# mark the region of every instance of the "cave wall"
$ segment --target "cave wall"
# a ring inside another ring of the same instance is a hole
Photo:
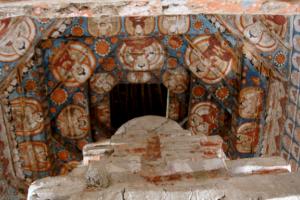
[[[27,184],[38,178],[51,175],[64,174],[75,167],[81,159],[81,151],[83,146],[109,131],[110,125],[109,92],[117,83],[163,83],[169,90],[168,117],[178,121],[188,118],[186,125],[194,134],[221,135],[225,141],[224,148],[230,158],[276,155],[280,154],[280,142],[286,140],[287,130],[281,139],[286,117],[292,113],[285,106],[293,96],[287,97],[295,87],[288,87],[296,80],[290,70],[289,51],[290,34],[294,33],[292,18],[281,16],[241,16],[203,15],[194,15],[147,17],[102,17],[96,18],[78,17],[62,19],[34,18],[29,17],[9,18],[1,20],[0,38],[1,118],[1,147],[3,151],[1,158],[3,177],[15,186],[19,180],[24,190]],[[291,145],[297,150],[297,135],[293,133]],[[298,160],[292,152],[287,157],[297,164]],[[15,189],[3,190],[7,193],[15,194]],[[286,148],[283,144],[283,152],[291,152]],[[10,187],[4,180],[3,188]],[[293,55],[298,50],[294,44]],[[297,65],[293,64],[292,73]]]

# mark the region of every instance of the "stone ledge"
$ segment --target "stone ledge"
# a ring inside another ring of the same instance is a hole
[[[300,13],[300,3],[296,0],[289,1],[281,0],[257,0],[252,2],[243,0],[218,0],[217,4],[215,0],[133,0],[100,0],[90,0],[86,1],[80,0],[68,0],[64,1],[58,0],[47,1],[37,0],[9,1],[0,1],[0,18],[23,16],[28,16],[44,18],[58,18],[82,16],[91,17],[95,17],[103,15],[120,16],[145,16],[168,15],[197,14],[248,14],[289,15],[295,15]]]

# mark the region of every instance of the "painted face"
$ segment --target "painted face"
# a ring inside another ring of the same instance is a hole
[[[118,56],[120,61],[124,66],[124,68],[129,70],[132,71],[147,71],[159,69],[163,66],[164,62],[164,55],[165,53],[160,43],[153,39],[145,39],[141,40],[134,40],[126,41],[121,45]]]
[[[241,90],[239,98],[240,103],[239,108],[239,113],[241,117],[246,118],[254,118],[258,117],[262,108],[263,94],[263,92],[261,88],[252,87],[248,87]]]
[[[218,109],[216,105],[210,102],[200,102],[193,107],[189,118],[189,126],[191,127],[192,133],[196,135],[199,134],[209,135],[212,134],[213,130],[218,127],[217,121],[217,117]]]

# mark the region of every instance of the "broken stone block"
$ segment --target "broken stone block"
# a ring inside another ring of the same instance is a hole
[[[109,186],[110,182],[110,176],[107,170],[106,169],[105,163],[97,161],[98,162],[91,162],[89,165],[85,175],[86,181],[88,187],[95,187],[106,188]]]
[[[256,174],[266,174],[273,173],[271,174],[278,173],[286,173],[291,172],[291,167],[283,158],[279,157],[259,157],[257,158],[247,158],[236,160],[228,160],[226,161],[226,165],[228,170],[231,175],[240,175],[245,174],[243,175]]]

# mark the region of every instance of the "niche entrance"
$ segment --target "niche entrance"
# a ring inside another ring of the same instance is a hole
[[[116,129],[129,120],[138,117],[146,115],[153,115],[166,116],[167,98],[168,89],[162,84],[118,84],[111,90],[110,95],[111,124],[112,128]]]

